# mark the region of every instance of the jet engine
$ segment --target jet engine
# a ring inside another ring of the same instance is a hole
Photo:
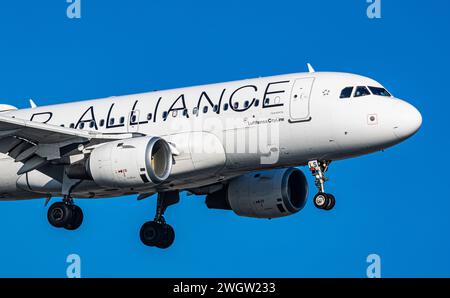
[[[296,168],[289,168],[250,173],[240,176],[230,181],[228,185],[218,191],[208,195],[206,198],[206,204],[209,209],[216,209],[233,210],[237,215],[258,218],[274,218],[286,216],[296,213],[302,209],[306,202],[308,194],[308,184],[305,176],[302,171]]]
[[[172,154],[169,144],[163,139],[156,137],[147,137],[147,136],[109,142],[101,145],[93,150],[88,158],[77,163],[72,164],[66,171],[69,178],[76,179],[88,179],[92,180],[99,185],[105,187],[112,187],[125,188],[130,187],[151,186],[161,183],[169,177],[172,167]]]

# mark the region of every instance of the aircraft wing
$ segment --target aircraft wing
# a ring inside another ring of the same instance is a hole
[[[131,138],[137,135],[132,133],[109,134],[101,133],[94,131],[80,130],[31,121],[0,115],[0,153],[8,154],[12,158],[19,162],[25,163],[17,174],[22,174],[38,168],[51,161],[55,161],[77,149],[79,145],[90,146],[114,140]]]

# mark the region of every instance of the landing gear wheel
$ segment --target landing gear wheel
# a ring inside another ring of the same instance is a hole
[[[333,208],[335,205],[335,198],[333,195],[325,193],[320,192],[314,196],[314,204],[318,209],[329,210],[333,209]]]
[[[66,226],[71,220],[73,211],[72,210],[71,206],[63,202],[58,202],[51,205],[48,210],[47,217],[50,224],[55,227],[60,228]]]
[[[324,210],[332,210],[334,207],[336,202],[335,197],[331,194],[327,194],[328,198],[328,203],[326,207],[325,206]]]
[[[319,209],[324,209],[325,206],[327,206],[327,197],[325,193],[317,193],[313,199],[315,207],[317,207]]]
[[[165,249],[169,247],[173,244],[175,238],[175,234],[174,230],[171,226],[167,224],[163,224],[161,227],[162,236],[159,243],[155,246],[162,249]]]
[[[140,230],[140,239],[144,245],[157,247],[162,249],[166,249],[172,245],[174,241],[175,235],[173,228],[169,225],[164,223],[158,223],[154,221],[149,221],[142,226]]]
[[[84,218],[82,209],[80,207],[76,205],[73,205],[71,206],[72,212],[71,220],[63,227],[67,230],[74,230],[78,229],[81,225],[83,221],[83,217]]]
[[[140,238],[144,245],[151,246],[155,246],[160,242],[161,236],[161,231],[160,224],[157,223],[153,221],[148,221],[150,222],[147,222],[141,227],[140,232]]]

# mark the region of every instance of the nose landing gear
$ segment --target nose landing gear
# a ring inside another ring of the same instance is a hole
[[[157,204],[157,208],[155,218],[153,221],[146,222],[140,229],[140,238],[143,244],[149,246],[153,246],[158,248],[165,249],[169,247],[173,244],[175,238],[175,234],[174,230],[170,225],[166,223],[163,215],[168,206],[175,204],[179,202],[179,191],[168,192],[158,193]]]
[[[319,209],[326,210],[331,210],[335,205],[335,197],[331,194],[325,193],[324,183],[328,180],[323,174],[328,170],[329,165],[332,161],[322,161],[314,160],[307,163],[312,174],[315,178],[315,184],[318,190],[318,192],[314,197],[313,201],[315,206]]]

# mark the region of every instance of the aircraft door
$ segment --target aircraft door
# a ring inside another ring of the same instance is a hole
[[[310,118],[310,102],[314,78],[304,78],[300,79],[297,79],[294,83],[291,94],[290,105],[290,117],[292,122],[303,121],[308,121]]]

